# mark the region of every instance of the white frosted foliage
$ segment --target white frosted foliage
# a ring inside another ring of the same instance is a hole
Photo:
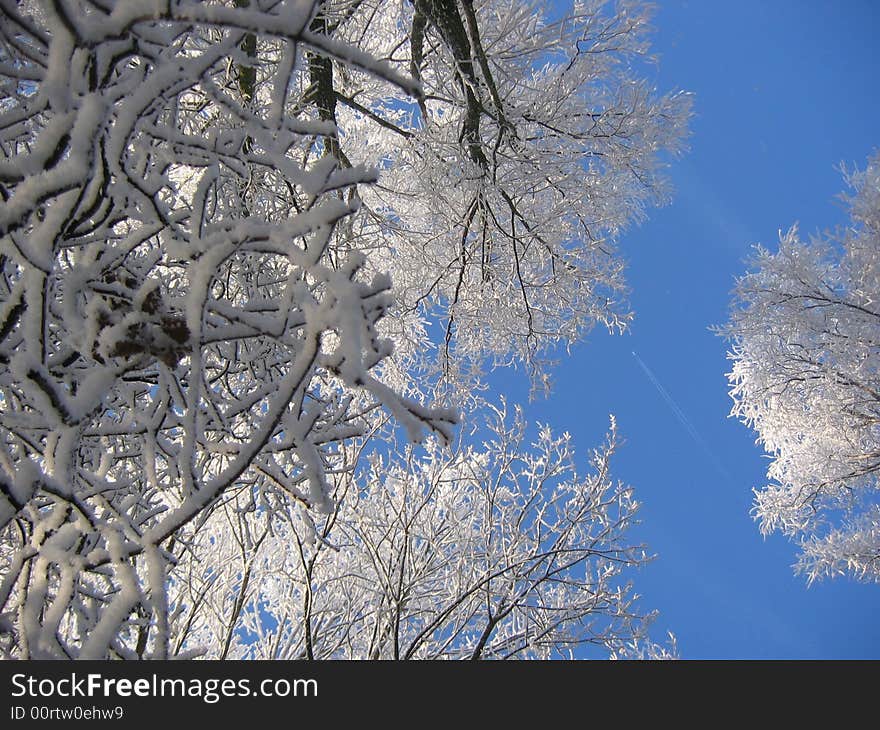
[[[613,479],[609,465],[618,445],[615,425],[581,473],[571,439],[542,426],[530,444],[519,412],[510,418],[502,407],[481,427],[486,439],[480,447],[456,446],[451,452],[431,442],[424,453],[402,445],[372,453],[357,473],[347,472],[335,480],[333,513],[304,526],[302,513],[286,514],[269,525],[263,512],[245,510],[240,499],[217,511],[175,569],[171,586],[176,621],[171,626],[175,644],[211,658],[298,659],[464,659],[572,658],[582,645],[592,645],[597,656],[668,657],[675,649],[654,644],[646,637],[652,616],[640,612],[626,574],[649,559],[643,548],[628,541],[627,533],[638,508],[631,489]],[[209,590],[216,581],[230,590]]]
[[[580,641],[599,645],[610,655],[652,655],[623,570],[646,557],[623,536],[635,510],[631,492],[606,475],[614,434],[587,477],[578,478],[569,441],[543,429],[533,449],[523,446],[522,426],[494,426],[497,439],[480,450],[457,441],[459,413],[485,407],[481,378],[494,365],[525,362],[536,384],[546,385],[546,350],[576,341],[597,323],[619,331],[630,320],[616,236],[666,197],[663,156],[681,149],[690,110],[687,94],[659,94],[634,71],[647,52],[649,11],[637,3],[576,2],[558,21],[549,19],[544,2],[356,0],[2,1],[0,11],[0,657],[161,659],[184,656],[561,656]],[[263,613],[270,610],[278,626],[268,640]]]
[[[756,430],[759,441],[772,458],[768,471],[769,484],[757,491],[754,511],[764,533],[779,530],[801,543],[803,552],[796,568],[812,579],[844,573],[866,581],[880,581],[880,520],[878,516],[878,488],[880,484],[880,156],[871,158],[866,170],[847,175],[853,193],[845,197],[850,213],[850,225],[834,233],[804,241],[796,227],[782,235],[777,253],[759,247],[752,263],[754,271],[737,282],[735,308],[723,334],[730,339],[733,368],[729,376],[734,404],[732,414]]]
[[[0,521],[2,653],[31,658],[162,658],[170,655],[167,574],[212,509],[244,491],[256,503],[326,512],[333,508],[326,472],[338,469],[338,445],[365,433],[382,409],[401,417],[413,439],[432,432],[451,438],[456,413],[411,402],[370,374],[394,349],[376,330],[387,309],[389,280],[367,272],[365,257],[333,234],[360,206],[353,187],[376,180],[368,166],[347,166],[322,151],[336,126],[307,114],[277,112],[295,105],[296,79],[302,77],[305,49],[412,91],[413,83],[357,47],[310,34],[316,4],[282,0],[267,10],[194,2],[157,3],[132,0],[118,3],[4,3],[0,9],[0,85],[0,399]],[[248,38],[260,38],[259,84],[274,90],[272,98],[248,101],[236,80]]]

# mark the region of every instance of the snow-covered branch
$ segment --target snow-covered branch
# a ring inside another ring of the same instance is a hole
[[[304,512],[293,512],[267,529],[267,514],[232,502],[216,513],[183,554],[172,576],[175,644],[219,657],[226,637],[233,636],[228,656],[259,658],[487,659],[568,657],[588,644],[605,656],[657,650],[644,636],[650,620],[636,609],[627,574],[648,559],[642,548],[629,542],[626,534],[638,508],[631,490],[613,479],[608,468],[618,443],[613,422],[607,443],[594,452],[588,473],[578,474],[571,438],[540,428],[533,444],[527,444],[522,416],[507,417],[502,408],[485,424],[486,442],[479,448],[459,446],[451,453],[432,444],[422,456],[410,448],[374,451],[362,471],[342,473],[336,483],[335,510],[315,525],[303,526]]]
[[[353,185],[372,183],[376,173],[363,166],[345,168],[322,151],[337,129],[318,119],[277,113],[291,105],[290,91],[301,73],[304,49],[411,91],[415,84],[356,47],[309,34],[316,3],[275,2],[270,10],[191,2],[158,5],[137,0],[108,4],[83,2],[2,4],[0,150],[0,515],[4,583],[0,603],[9,656],[35,657],[166,657],[169,645],[165,582],[179,546],[229,493],[247,489],[253,504],[296,504],[318,512],[333,512],[327,473],[337,468],[336,448],[366,429],[365,415],[382,406],[404,424],[413,439],[429,431],[448,441],[456,415],[407,401],[371,373],[394,349],[376,328],[389,307],[388,277],[367,273],[365,258],[336,231],[359,208]],[[246,33],[258,37],[262,53],[252,60],[260,86],[273,92],[244,104],[233,73]]]

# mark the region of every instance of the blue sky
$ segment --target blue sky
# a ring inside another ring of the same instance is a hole
[[[764,539],[749,514],[753,487],[763,485],[767,461],[749,429],[728,417],[726,344],[708,329],[725,321],[731,288],[755,242],[775,248],[779,231],[797,223],[805,234],[845,223],[845,211],[836,197],[844,188],[838,165],[863,166],[870,152],[880,146],[877,33],[880,28],[880,3],[867,0],[836,2],[769,0],[659,0],[654,26],[659,65],[648,72],[661,92],[679,88],[696,94],[690,151],[669,169],[676,190],[673,202],[621,238],[636,317],[629,334],[613,337],[598,329],[555,368],[553,395],[527,405],[526,416],[571,432],[583,452],[600,441],[613,412],[626,443],[616,462],[616,476],[635,487],[643,505],[638,534],[659,557],[633,578],[645,608],[658,608],[657,634],[672,629],[685,658],[880,658],[880,587],[839,580],[808,585],[791,571],[796,549],[779,535]],[[528,394],[524,374],[497,373],[494,389],[524,403]],[[659,392],[634,352],[680,409],[696,437]]]

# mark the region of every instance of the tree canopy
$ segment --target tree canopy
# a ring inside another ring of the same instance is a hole
[[[721,331],[730,341],[732,413],[757,431],[758,439],[772,459],[768,470],[769,484],[756,491],[754,512],[764,533],[778,530],[799,542],[802,551],[796,568],[811,580],[845,574],[867,581],[880,580],[880,507],[877,500],[880,470],[880,207],[880,157],[874,155],[865,170],[846,175],[853,192],[846,197],[851,223],[840,231],[803,240],[795,227],[782,236],[776,254],[759,247],[752,263],[753,271],[738,281],[730,323]]]
[[[417,550],[462,561],[462,580],[491,590],[483,641],[450,643],[460,653],[544,652],[522,636],[540,637],[552,648],[590,635],[612,653],[643,634],[615,570],[644,560],[620,535],[634,509],[627,489],[613,486],[605,473],[536,490],[537,471],[519,474],[491,448],[391,460],[388,419],[415,441],[452,442],[461,413],[479,405],[478,376],[487,363],[523,360],[542,379],[541,355],[552,343],[575,340],[597,321],[618,329],[628,318],[614,236],[664,195],[661,154],[679,149],[690,107],[684,95],[658,96],[636,76],[631,62],[647,53],[647,13],[641,6],[580,3],[558,21],[530,3],[244,0],[234,2],[65,0],[0,4],[0,533],[2,649],[6,656],[37,658],[166,658],[191,649],[188,638],[206,605],[225,611],[214,623],[226,627],[220,654],[236,643],[239,617],[254,616],[246,584],[261,544],[298,544],[335,591],[342,558],[317,560],[335,527],[362,563],[377,550],[376,570]],[[386,657],[390,618],[425,632],[421,646],[439,647],[443,630],[469,634],[479,622],[459,593],[423,595],[443,621],[409,615],[398,586],[360,609],[373,612],[374,648]],[[459,524],[455,557],[439,522],[418,545],[397,519],[421,500],[430,515],[459,504],[492,505],[482,522]],[[597,545],[575,544],[571,564],[541,552],[574,536]],[[390,519],[387,539],[356,521],[373,510]],[[460,492],[429,488],[425,475],[449,473]],[[498,480],[498,494],[487,494],[467,470]],[[367,443],[379,449],[369,470],[355,470]],[[300,629],[307,632],[318,608],[299,605]],[[231,554],[239,563],[196,566],[193,561]],[[555,573],[586,568],[570,588]],[[550,617],[548,605],[565,598],[563,621]],[[545,571],[546,593],[532,588],[535,571]],[[303,581],[290,578],[277,591],[303,591]],[[505,543],[519,518],[523,541]],[[592,634],[593,614],[612,617]],[[279,627],[273,641],[296,645]],[[367,482],[339,489],[357,473]]]

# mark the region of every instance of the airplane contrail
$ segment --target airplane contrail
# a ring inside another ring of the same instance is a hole
[[[637,353],[633,349],[631,353],[649,380],[654,386],[674,415],[694,441],[706,454],[715,468],[728,482],[733,483],[732,477],[687,416],[677,403],[660,382],[653,372]]]

